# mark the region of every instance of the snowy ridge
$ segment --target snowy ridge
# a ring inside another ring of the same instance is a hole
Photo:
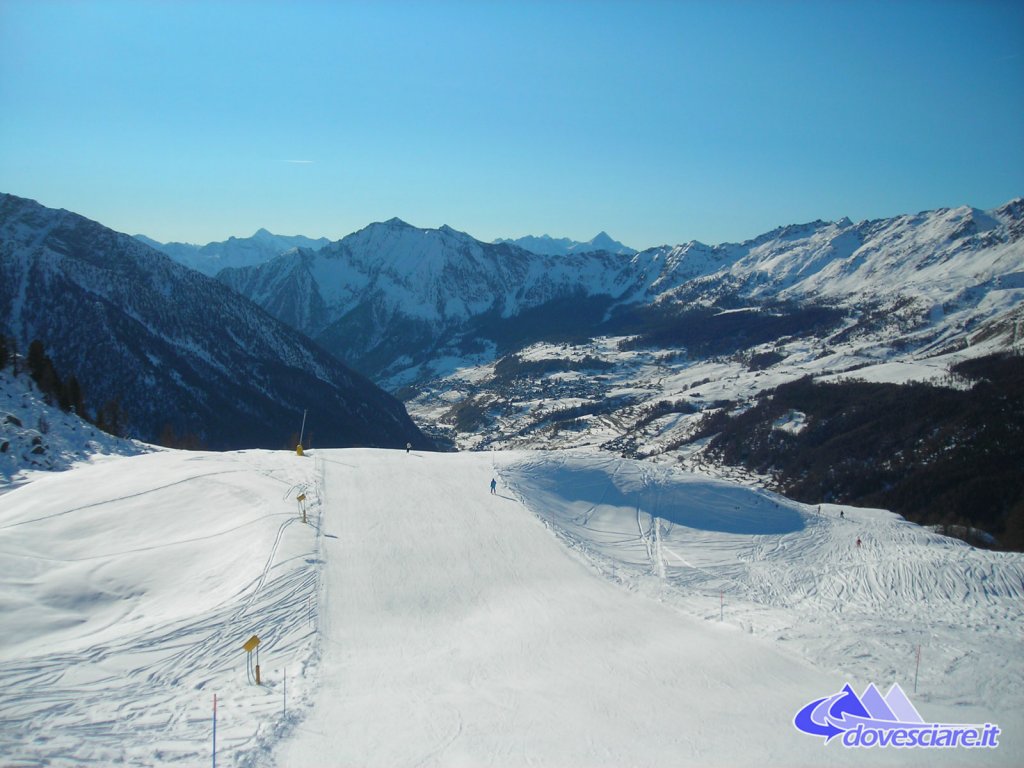
[[[598,290],[608,289],[608,268],[622,262],[607,255],[599,258],[539,259],[521,249],[488,245],[448,227],[431,230],[420,230],[397,219],[371,225],[322,250],[305,262],[329,311],[328,323],[352,309],[353,301],[371,298],[379,303],[386,314],[400,311],[412,318],[441,323],[464,320],[498,306],[504,316],[516,315],[521,309],[572,290],[580,280],[593,285]],[[277,271],[290,265],[280,264],[267,271]],[[311,336],[323,329],[310,328]],[[298,266],[293,258],[290,267]]]
[[[1019,232],[1021,220],[1019,201],[1014,201],[986,213],[969,207],[931,211],[911,216],[854,224],[847,219],[836,222],[815,222],[784,227],[741,244],[727,244],[711,247],[695,242],[683,246],[655,248],[638,254],[634,263],[652,262],[664,265],[646,287],[646,296],[655,297],[670,292],[697,278],[735,281],[745,295],[761,298],[768,294],[785,298],[823,297],[854,303],[869,297],[877,300],[894,291],[940,305],[957,297],[970,287],[981,286],[999,276],[1020,272],[1024,258]]]
[[[135,239],[166,254],[179,263],[213,277],[222,269],[254,266],[267,262],[288,251],[298,248],[317,250],[330,242],[327,238],[314,239],[303,236],[288,236],[276,235],[262,228],[248,238],[230,237],[227,241],[209,243],[203,246],[184,243],[161,243],[143,235],[135,235]]]
[[[637,251],[610,237],[606,232],[602,231],[593,238],[584,242],[572,240],[568,238],[554,238],[546,234],[538,237],[534,236],[526,236],[514,239],[500,238],[493,242],[498,243],[507,243],[539,255],[554,256],[602,251],[622,255],[634,255]]]
[[[535,255],[514,246],[483,243],[448,226],[424,231],[397,219],[372,225],[314,253],[306,251],[284,255],[262,267],[223,271],[217,278],[346,360],[370,372],[376,369],[366,363],[367,357],[388,366],[404,356],[432,355],[440,338],[463,331],[468,322],[492,314],[505,319],[551,300],[593,291],[602,294],[620,294],[627,257],[603,253],[555,257]]]
[[[218,454],[168,451],[107,461],[38,479],[0,498],[0,600],[16,631],[1,637],[0,753],[18,763],[191,765],[210,760],[212,697],[218,695],[218,764],[259,766],[307,764],[567,765],[792,764],[862,765],[865,756],[796,732],[791,719],[802,706],[849,683],[859,690],[898,682],[928,722],[995,722],[1002,728],[999,748],[970,754],[972,764],[1014,765],[1024,745],[1019,654],[1024,556],[978,551],[875,510],[807,507],[770,494],[643,463],[574,452],[427,454],[357,449],[316,452],[316,458],[261,451]],[[964,751],[873,750],[872,764],[960,765]],[[263,686],[250,684],[241,645],[258,633]],[[295,497],[305,492],[310,523],[303,526]],[[921,645],[919,688],[914,692],[914,658]],[[486,493],[491,476],[499,480],[496,495]]]
[[[864,328],[855,332],[905,336],[903,342],[936,350],[966,344],[967,334],[1019,306],[1024,296],[1024,205],[1016,199],[989,212],[963,207],[853,224],[849,219],[785,226],[746,242],[710,246],[698,242],[653,248],[635,254],[589,253],[535,254],[509,243],[486,244],[446,226],[435,230],[417,229],[397,219],[372,225],[318,251],[286,255],[257,268],[225,271],[219,278],[365,372],[393,383],[421,383],[430,376],[431,360],[465,355],[464,349],[498,343],[493,318],[515,318],[562,301],[548,324],[556,328],[594,310],[588,301],[605,300],[608,313],[592,322],[594,334],[617,335],[614,328],[598,329],[601,322],[615,326],[614,310],[656,308],[667,311],[745,302],[756,307],[782,301],[840,310]]]

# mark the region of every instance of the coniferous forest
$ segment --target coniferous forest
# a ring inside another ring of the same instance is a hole
[[[891,509],[916,522],[942,526],[943,531],[985,545],[970,529],[979,528],[995,536],[1000,547],[1019,551],[1024,548],[1024,355],[1001,354],[966,361],[953,368],[953,378],[944,386],[922,383],[903,385],[861,382],[816,383],[808,377],[781,386],[761,397],[754,408],[734,417],[709,417],[703,427],[704,435],[716,434],[708,449],[723,462],[769,475],[780,492],[808,503],[830,502]],[[798,432],[775,428],[792,412],[804,413],[807,426]]]

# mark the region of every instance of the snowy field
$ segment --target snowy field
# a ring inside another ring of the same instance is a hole
[[[1020,765],[1024,760],[1024,555],[985,552],[941,537],[883,511],[801,505],[761,491],[605,454],[520,452],[444,454],[339,449],[301,458],[284,452],[195,453],[164,451],[132,457],[106,457],[65,472],[41,476],[0,496],[0,678],[0,765],[210,765],[213,755],[213,696],[217,696],[216,764],[225,766]],[[859,692],[872,682],[883,692],[898,682],[927,722],[999,724],[997,750],[849,749],[797,731],[792,719],[808,702],[837,693],[847,681]],[[251,683],[243,645],[258,634],[262,685]],[[304,494],[308,523],[303,525],[297,496]]]

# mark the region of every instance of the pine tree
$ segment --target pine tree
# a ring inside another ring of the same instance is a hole
[[[1024,551],[1024,499],[1019,499],[1015,505],[1011,508],[1007,514],[1004,531],[1001,541],[1003,548],[1014,551]]]
[[[42,375],[44,366],[45,352],[43,341],[36,339],[30,342],[27,362],[30,375],[38,383]]]
[[[84,416],[85,412],[84,400],[80,385],[76,377],[72,375],[64,382],[63,391],[63,395],[61,399],[62,407],[65,411],[70,411],[76,414]]]
[[[166,422],[163,427],[157,444],[167,447],[183,450],[205,450],[205,445],[203,441],[199,436],[192,432],[186,432],[179,437],[172,424]]]
[[[51,359],[46,355],[44,345],[41,340],[36,339],[31,342],[28,355],[28,368],[30,375],[36,383],[48,403],[52,404],[54,399],[59,397],[63,387]]]
[[[126,415],[121,407],[117,398],[113,398],[105,403],[99,410],[96,416],[95,423],[97,427],[111,435],[118,437],[124,437],[126,425]]]
[[[179,441],[173,425],[168,422],[163,425],[159,439],[157,440],[157,444],[165,447],[172,448],[178,447]]]

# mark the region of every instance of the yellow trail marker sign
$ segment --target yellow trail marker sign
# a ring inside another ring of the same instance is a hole
[[[260,639],[257,635],[253,635],[243,646],[243,650],[250,654],[260,643]]]
[[[306,499],[306,495],[304,493],[297,496],[297,501],[303,501]]]

